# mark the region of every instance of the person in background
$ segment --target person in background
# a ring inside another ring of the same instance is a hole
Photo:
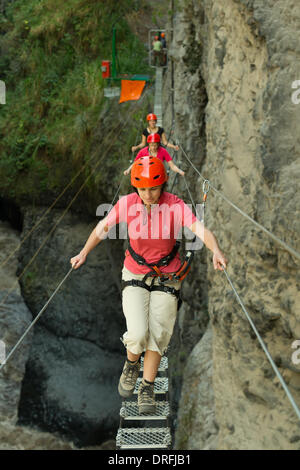
[[[155,67],[160,66],[161,66],[162,56],[162,44],[158,36],[155,36],[152,44],[153,48],[153,64]]]
[[[167,45],[166,41],[165,34],[163,31],[160,36],[160,40],[162,45],[162,65],[165,66],[167,62]]]
[[[161,143],[166,147],[171,148],[176,151],[180,150],[178,145],[174,145],[170,142],[167,140],[164,129],[162,127],[158,126],[157,125],[157,116],[153,113],[149,113],[147,116],[148,126],[143,130],[141,143],[136,146],[132,146],[131,150],[134,152],[139,149],[141,149],[145,147],[147,143],[147,139],[150,134],[159,134],[159,135],[161,139]]]
[[[151,156],[156,157],[163,162],[166,161],[171,169],[173,171],[178,173],[182,176],[184,176],[184,171],[178,168],[174,163],[171,156],[167,151],[167,150],[160,145],[160,137],[158,133],[154,134],[150,134],[147,139],[148,147],[147,146],[140,150],[137,155],[135,161],[142,157],[147,156]],[[129,168],[124,171],[124,175],[128,175],[133,165],[133,163]]]
[[[162,44],[162,48],[165,49],[167,48],[166,40],[165,38],[165,34],[163,31],[160,36],[160,40]]]

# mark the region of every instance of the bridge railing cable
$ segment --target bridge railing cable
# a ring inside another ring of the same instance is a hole
[[[270,354],[255,325],[252,319],[234,286],[232,281],[225,267],[223,267],[223,270],[230,286],[233,291],[235,296],[252,328],[275,373],[278,378],[280,383],[284,390],[287,396],[300,421],[300,410],[295,400],[282,376]],[[203,176],[195,167],[196,170],[203,180],[203,193],[207,192],[211,188],[216,190]],[[195,211],[195,205],[193,201],[189,187],[185,177],[184,176],[184,181],[188,192],[192,201]],[[192,164],[193,168],[195,166]]]
[[[291,393],[287,385],[279,371],[267,348],[258,331],[255,326],[255,325],[250,316],[242,301],[233,284],[228,273],[224,267],[223,270],[230,285],[234,293],[236,298],[239,303],[249,322],[259,342],[269,361],[285,392],[297,415],[300,421],[300,410],[296,403],[294,398]]]
[[[282,240],[276,235],[262,225],[256,221],[244,211],[241,209],[226,196],[221,192],[208,180],[202,175],[198,169],[193,163],[179,142],[179,146],[183,154],[189,163],[192,167],[202,179],[204,181],[208,182],[210,188],[220,197],[244,217],[247,219],[259,229],[265,233],[277,243],[283,247],[288,252],[299,260],[300,260],[300,253],[290,246],[284,241]]]

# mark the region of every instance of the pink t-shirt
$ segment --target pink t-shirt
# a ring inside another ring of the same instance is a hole
[[[126,222],[131,246],[136,253],[140,255],[149,263],[156,262],[171,252],[178,237],[180,239],[182,226],[190,227],[197,219],[188,205],[182,200],[175,195],[167,192],[163,192],[157,204],[151,207],[151,212],[148,214],[147,210],[138,194],[134,192],[126,196],[123,196],[112,209],[108,215],[105,222],[109,229],[120,222]],[[133,259],[128,250],[126,250],[124,264],[127,269],[135,274],[145,274],[150,271],[149,267],[140,265]],[[163,273],[172,273],[178,271],[181,265],[179,253],[177,253],[175,257],[167,266],[159,268]]]
[[[156,157],[160,159],[162,162],[167,161],[172,161],[172,158],[165,148],[164,148],[160,146],[158,148]],[[139,151],[135,159],[135,161],[141,157],[150,155],[149,154],[149,148],[147,147],[145,147]]]

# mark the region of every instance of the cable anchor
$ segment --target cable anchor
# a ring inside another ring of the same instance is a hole
[[[205,203],[207,199],[207,195],[210,189],[210,181],[206,179],[205,179],[202,186],[202,190],[204,194],[203,197],[203,204]]]

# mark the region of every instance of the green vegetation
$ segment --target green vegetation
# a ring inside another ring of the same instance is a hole
[[[103,164],[93,173],[93,164],[109,152],[109,165],[127,163],[129,147],[134,144],[137,124],[145,111],[142,106],[132,115],[133,122],[128,124],[125,130],[120,132],[122,123],[136,102],[117,105],[115,98],[113,104],[103,97],[104,80],[101,75],[101,59],[111,59],[112,26],[117,28],[118,61],[121,73],[149,73],[145,47],[131,31],[125,17],[140,7],[134,0],[42,0],[17,0],[7,5],[4,16],[0,20],[0,79],[6,81],[6,105],[0,106],[0,194],[12,197],[18,201],[27,200],[35,202],[46,189],[52,197],[60,192],[86,162],[87,164],[77,180],[72,193],[91,175],[86,191],[95,192],[95,184],[101,184],[101,177],[104,173]],[[107,121],[107,115],[113,108],[114,116]]]

